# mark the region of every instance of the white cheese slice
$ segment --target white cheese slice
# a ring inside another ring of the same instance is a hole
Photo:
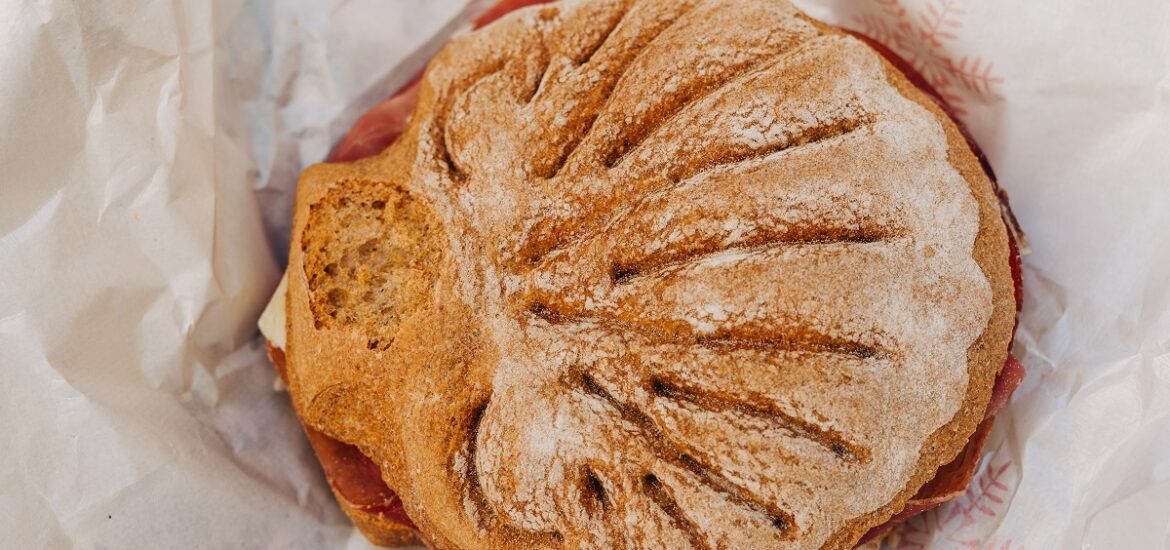
[[[259,318],[258,327],[263,336],[275,347],[284,350],[286,345],[286,293],[288,276],[286,271],[268,304]]]

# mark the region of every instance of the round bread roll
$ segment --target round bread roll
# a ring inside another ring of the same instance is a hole
[[[1016,310],[1008,236],[992,184],[952,120],[863,42],[810,19],[783,0],[590,0],[527,8],[453,42],[431,64],[422,80],[417,107],[402,138],[378,156],[353,163],[316,165],[303,173],[298,190],[288,282],[288,382],[294,405],[306,425],[370,457],[428,545],[443,549],[710,548],[851,548],[868,529],[885,521],[962,449],[985,415],[996,374],[1006,361]]]

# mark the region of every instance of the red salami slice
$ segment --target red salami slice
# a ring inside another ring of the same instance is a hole
[[[405,129],[408,118],[417,103],[419,85],[417,77],[405,88],[397,94],[377,105],[359,119],[339,144],[329,158],[329,162],[348,162],[375,155],[393,143]]]

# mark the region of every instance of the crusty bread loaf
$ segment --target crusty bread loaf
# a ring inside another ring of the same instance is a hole
[[[883,522],[962,448],[983,417],[996,372],[1006,359],[1016,307],[1005,231],[992,185],[951,120],[865,44],[805,17],[784,0],[593,0],[526,9],[452,43],[429,67],[409,130],[382,155],[356,163],[313,166],[302,175],[295,214],[287,296],[289,384],[295,406],[307,425],[359,448],[377,464],[425,539],[436,548],[849,548],[869,528]]]

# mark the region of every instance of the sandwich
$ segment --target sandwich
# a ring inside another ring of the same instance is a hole
[[[414,84],[361,119],[328,162],[305,169],[297,189],[288,272],[261,322],[275,364],[341,506],[370,541],[387,547],[422,542],[436,549],[716,548],[852,548],[913,515],[957,497],[970,481],[994,418],[1024,374],[1009,353],[1022,297],[1017,232],[985,158],[925,83],[894,56],[865,40],[809,18],[785,0],[580,0],[526,6],[450,42]]]

